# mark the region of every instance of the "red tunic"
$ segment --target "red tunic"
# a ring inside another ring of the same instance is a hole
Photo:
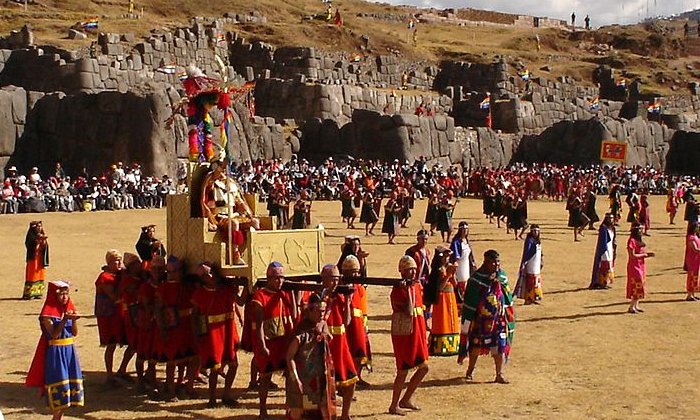
[[[391,336],[396,364],[398,370],[407,370],[424,364],[428,359],[428,349],[426,337],[426,327],[423,312],[424,308],[421,287],[415,283],[408,287],[394,286],[390,296],[392,308],[392,332]],[[413,314],[409,317],[407,310],[409,303],[413,302]]]
[[[101,346],[116,344],[122,345],[126,344],[126,338],[124,334],[124,328],[122,316],[117,301],[113,301],[102,289],[106,286],[112,286],[116,296],[118,292],[119,280],[119,275],[114,273],[106,272],[102,272],[98,277],[95,283],[96,287],[95,309]]]
[[[119,284],[120,308],[122,318],[124,322],[124,327],[127,344],[132,348],[136,349],[138,337],[138,330],[136,325],[136,321],[138,313],[138,293],[141,283],[141,279],[137,277],[133,277],[127,274],[125,274]]]
[[[201,367],[206,368],[213,368],[218,369],[222,364],[226,364],[236,360],[236,350],[239,343],[239,337],[235,321],[235,296],[237,292],[236,287],[230,286],[223,286],[216,289],[209,289],[205,287],[198,288],[192,296],[191,302],[201,317],[205,317],[207,326],[206,333],[198,338],[198,352],[201,359]]]
[[[360,369],[362,365],[368,364],[369,360],[369,355],[367,343],[367,336],[364,325],[364,317],[361,309],[362,305],[362,294],[357,292],[352,294],[351,305],[352,314],[350,323],[347,327],[347,335],[348,343],[352,357],[360,360],[360,365],[355,368]]]
[[[253,320],[252,324],[254,361],[261,373],[268,373],[285,369],[286,365],[286,352],[293,330],[293,307],[294,303],[290,291],[274,291],[264,288],[254,293],[251,303],[262,308],[263,318],[263,328],[265,343],[270,355],[266,356],[259,347],[259,340],[256,338],[260,327]]]
[[[156,292],[156,298],[161,304],[162,325],[159,325],[160,333],[156,342],[156,358],[162,362],[175,362],[189,358],[195,354],[194,347],[194,338],[191,321],[192,305],[190,301],[193,291],[187,286],[180,282],[173,282],[167,281],[158,285]]]
[[[329,298],[327,313],[327,318],[326,322],[333,337],[329,344],[335,373],[336,386],[340,387],[354,384],[358,381],[357,372],[348,344],[346,332],[346,327],[344,323],[347,296],[339,294],[335,294]]]
[[[155,300],[156,286],[146,280],[140,286],[137,293],[138,310],[137,319],[137,326],[138,332],[136,352],[138,358],[142,360],[150,360],[155,359],[154,349],[155,339],[155,322],[153,309]]]
[[[255,339],[253,336],[254,332],[252,327],[253,325],[253,317],[254,317],[252,300],[245,304],[244,311],[244,317],[242,326],[241,339],[240,343],[239,348],[247,352],[253,352],[253,342]]]

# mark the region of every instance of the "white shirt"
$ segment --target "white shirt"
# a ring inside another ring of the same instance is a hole
[[[615,238],[615,234],[611,229],[606,227],[610,236],[610,240],[607,242],[606,246],[606,250],[604,254],[602,255],[601,260],[610,262],[612,265],[613,259],[613,243]]]
[[[541,271],[542,255],[542,251],[541,244],[536,244],[536,251],[534,255],[525,263],[525,273],[530,274],[539,275]]]

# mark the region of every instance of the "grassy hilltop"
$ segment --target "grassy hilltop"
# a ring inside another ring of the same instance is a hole
[[[259,39],[276,46],[299,45],[352,53],[359,51],[362,35],[369,35],[371,52],[378,54],[397,52],[407,59],[437,62],[441,60],[460,60],[489,63],[497,54],[524,62],[534,74],[542,74],[550,78],[567,75],[584,84],[591,84],[591,72],[599,64],[604,63],[626,71],[632,76],[643,77],[646,90],[670,94],[676,87],[682,89],[688,81],[700,79],[700,58],[688,54],[700,49],[700,39],[683,40],[682,21],[660,21],[646,25],[604,27],[591,32],[550,29],[536,29],[489,25],[483,26],[461,26],[450,24],[419,24],[417,36],[417,46],[413,45],[407,22],[357,17],[358,13],[396,16],[408,14],[419,10],[411,7],[398,7],[355,0],[336,0],[333,6],[340,9],[346,24],[341,28],[307,17],[325,13],[325,5],[319,0],[229,0],[225,2],[194,0],[141,0],[136,2],[136,10],[144,9],[144,18],[138,20],[122,18],[128,7],[128,0],[39,0],[26,10],[14,0],[0,0],[0,34],[4,35],[28,22],[35,30],[37,45],[50,44],[65,48],[76,48],[88,45],[97,38],[93,34],[86,41],[67,40],[67,30],[74,23],[95,16],[99,17],[100,32],[132,32],[139,36],[146,36],[152,28],[171,28],[187,25],[191,16],[222,16],[225,12],[244,13],[256,11],[267,17],[269,23],[262,25],[232,25],[230,29],[237,31],[250,39]],[[469,11],[470,17],[498,21],[499,16],[490,12]],[[536,36],[540,37],[540,48],[538,52]],[[538,69],[547,66],[547,71]]]

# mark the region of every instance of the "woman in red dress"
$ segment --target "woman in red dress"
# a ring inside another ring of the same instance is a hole
[[[239,295],[239,287],[225,284],[215,274],[209,264],[204,263],[199,266],[197,273],[203,285],[194,292],[191,299],[194,311],[193,316],[197,325],[198,345],[198,351],[201,368],[210,369],[209,380],[209,407],[216,407],[216,396],[217,380],[220,372],[227,367],[222,401],[225,405],[234,406],[236,402],[232,392],[232,387],[238,368],[238,361],[236,352],[240,341],[235,320],[235,304],[243,305],[247,297],[247,288],[243,288],[243,295]]]
[[[643,226],[635,221],[632,225],[630,238],[627,243],[628,258],[627,271],[627,298],[631,300],[628,312],[633,313],[644,312],[638,306],[638,302],[646,296],[647,287],[646,276],[646,268],[645,259],[654,256],[655,254],[646,250],[646,245],[642,239],[642,232]]]
[[[397,372],[393,385],[392,399],[389,409],[389,413],[399,415],[405,414],[402,409],[420,410],[412,400],[412,396],[428,372],[428,348],[426,338],[426,328],[423,313],[423,306],[422,291],[420,285],[414,282],[417,265],[411,256],[403,256],[399,261],[399,271],[403,279],[393,288],[390,295],[392,308],[391,335],[396,362]],[[401,395],[409,370],[414,368],[418,368],[410,379],[403,397]]]

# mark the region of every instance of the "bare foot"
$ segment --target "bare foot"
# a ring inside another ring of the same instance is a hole
[[[400,401],[399,403],[399,407],[401,408],[413,410],[415,411],[419,411],[420,409],[420,407],[419,407],[410,401]]]
[[[406,416],[406,413],[402,410],[397,407],[390,407],[388,411],[389,414],[399,416]]]

